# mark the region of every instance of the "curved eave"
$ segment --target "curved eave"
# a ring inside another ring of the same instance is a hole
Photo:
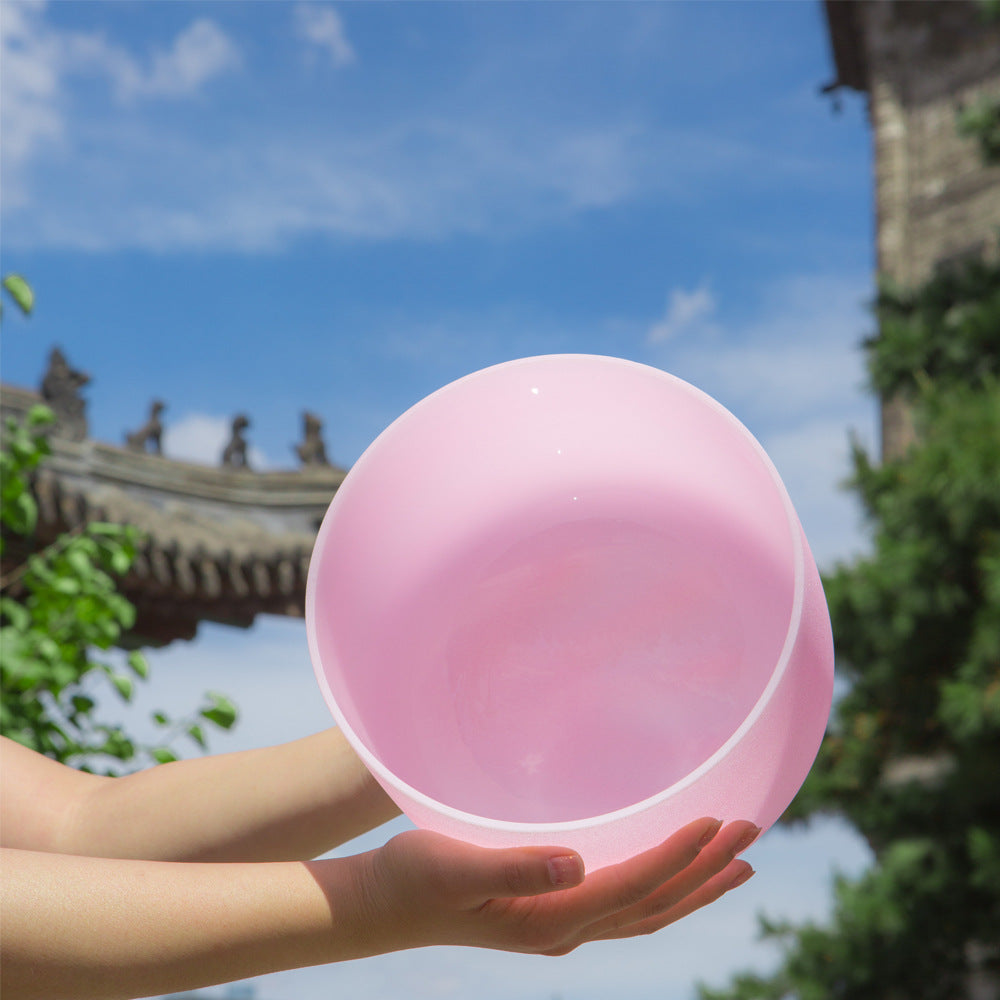
[[[38,551],[64,533],[100,520],[137,527],[142,539],[132,568],[122,581],[122,591],[138,610],[133,640],[157,644],[194,636],[200,621],[209,620],[247,628],[259,614],[303,616],[308,565],[318,524],[346,473],[342,468],[325,467],[257,472],[204,466],[136,452],[91,440],[76,442],[52,437],[52,452],[31,481],[40,516],[32,539],[8,538],[3,560],[5,577],[33,551]],[[23,413],[40,400],[35,392],[3,386],[2,406],[6,415]]]
[[[861,6],[859,0],[824,0],[824,7],[837,78],[826,88],[848,87],[855,90],[865,92],[869,90],[868,68],[860,22]]]

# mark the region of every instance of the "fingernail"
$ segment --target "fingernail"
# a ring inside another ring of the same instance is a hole
[[[700,850],[707,846],[714,838],[722,826],[722,821],[714,818],[706,828],[696,847]]]
[[[749,847],[754,842],[761,832],[761,828],[757,826],[751,826],[734,845],[732,853],[734,857]]]
[[[583,881],[584,874],[582,863],[578,857],[570,855],[552,857],[548,859],[547,865],[550,882],[554,886],[571,886],[576,885]]]
[[[734,889],[745,883],[755,874],[755,870],[751,867],[748,867],[741,871],[731,882],[728,887],[727,891]]]

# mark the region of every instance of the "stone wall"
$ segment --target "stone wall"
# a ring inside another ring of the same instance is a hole
[[[1000,99],[1000,22],[986,23],[977,0],[826,0],[826,9],[837,73],[836,85],[867,91],[873,136],[875,188],[875,238],[879,276],[907,289],[919,286],[940,267],[973,255],[1000,257],[1000,166],[984,166],[977,140],[958,134],[957,113],[984,98]],[[914,438],[908,407],[900,399],[888,399],[882,406],[882,455],[887,458],[902,454]]]
[[[863,4],[860,12],[869,84],[871,121],[874,135],[878,267],[881,274],[908,288],[921,284],[941,264],[977,253],[997,254],[1000,249],[1000,167],[983,166],[977,141],[959,136],[955,123],[959,109],[987,96],[1000,100],[1000,24],[985,24],[975,3],[952,0],[945,2],[900,2],[896,0],[877,0]]]

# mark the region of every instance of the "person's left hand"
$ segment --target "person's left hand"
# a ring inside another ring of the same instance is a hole
[[[426,831],[410,831],[396,836],[383,847],[364,856],[366,872],[358,888],[368,911],[369,945],[379,952],[435,944],[466,945],[560,956],[591,940],[627,937],[654,932],[719,898],[754,874],[749,864],[736,858],[759,832],[753,824],[739,820],[721,829],[718,821],[706,818],[691,823],[657,847],[620,864],[603,868],[584,877],[582,861],[574,852],[557,848],[533,847],[496,850],[481,848]]]

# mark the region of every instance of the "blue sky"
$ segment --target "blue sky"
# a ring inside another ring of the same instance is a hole
[[[386,424],[423,395],[469,371],[516,356],[565,351],[612,354],[663,367],[715,395],[757,434],[783,475],[822,565],[863,550],[854,502],[837,485],[847,473],[848,431],[875,444],[875,405],[864,390],[859,341],[871,329],[865,306],[872,293],[871,149],[862,101],[848,96],[840,116],[817,91],[834,74],[818,2],[578,3],[9,2],[2,5],[3,269],[24,272],[37,292],[37,311],[27,322],[7,310],[1,356],[4,382],[36,386],[53,343],[94,378],[88,392],[92,435],[114,443],[143,420],[152,397],[165,399],[168,454],[215,463],[233,413],[247,411],[257,466],[290,466],[303,408],[321,415],[330,456],[349,466]],[[866,855],[838,826],[821,824],[809,834],[774,831],[754,848],[760,875],[730,903],[657,938],[584,951],[556,964],[469,952],[430,951],[280,977],[259,987],[264,1000],[350,990],[354,997],[607,997],[606,962],[628,996],[688,1000],[695,977],[717,982],[732,968],[774,960],[754,945],[754,913],[823,913],[831,865],[856,870]],[[248,633],[207,627],[198,641],[158,653],[150,703],[189,701],[205,686],[228,690],[244,707],[241,729],[218,749],[289,739],[325,724],[299,622],[265,621]]]

